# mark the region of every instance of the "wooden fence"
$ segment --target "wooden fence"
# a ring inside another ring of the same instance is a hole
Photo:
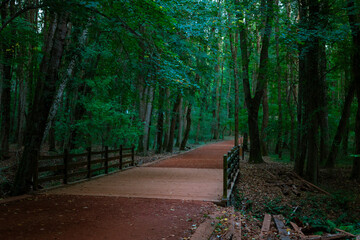
[[[240,157],[241,155],[243,160],[244,158],[244,153],[242,145],[240,145],[232,148],[228,153],[223,156],[223,200],[222,198],[223,203],[227,205],[230,200],[233,189],[240,172]]]
[[[121,170],[127,166],[134,166],[135,145],[129,148],[124,148],[121,145],[119,149],[110,150],[106,146],[104,151],[92,151],[91,147],[87,148],[87,151],[83,153],[72,154],[71,155],[67,149],[64,150],[64,154],[51,156],[38,156],[36,163],[36,169],[33,177],[34,185],[34,190],[38,190],[38,184],[51,181],[62,180],[63,184],[67,184],[70,179],[75,177],[86,178],[91,178],[94,173],[97,172],[104,171],[105,175],[109,173],[109,169],[117,169]]]

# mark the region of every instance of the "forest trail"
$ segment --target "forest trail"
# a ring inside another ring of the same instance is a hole
[[[96,196],[110,196],[127,197],[165,199],[193,200],[217,202],[221,201],[222,193],[222,180],[223,176],[222,169],[222,157],[232,147],[233,141],[224,141],[222,142],[210,144],[179,155],[174,156],[167,159],[121,172],[108,176],[54,190],[47,192],[51,194],[85,195]]]
[[[78,239],[119,239],[123,240],[164,239],[177,239],[189,237],[204,219],[217,207],[212,203],[221,200],[222,190],[222,157],[232,146],[232,141],[224,141],[218,143],[210,144],[176,156],[139,167],[89,181],[51,190],[41,194],[10,202],[0,203],[0,235],[2,239]]]

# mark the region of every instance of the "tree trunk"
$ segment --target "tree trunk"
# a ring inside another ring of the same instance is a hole
[[[237,31],[235,34],[235,39],[231,31],[229,31],[230,45],[233,63],[234,84],[235,90],[235,103],[234,105],[235,109],[234,110],[235,127],[234,145],[237,146],[239,145],[239,88],[238,77],[237,56],[238,49],[237,45],[239,37],[239,35]]]
[[[29,190],[32,180],[35,164],[37,160],[37,154],[39,153],[48,115],[52,104],[52,98],[55,94],[56,88],[56,84],[58,80],[58,74],[61,61],[65,44],[65,40],[67,32],[67,28],[68,14],[63,14],[59,16],[59,20],[54,19],[51,24],[51,29],[56,29],[53,37],[49,34],[46,42],[44,54],[40,66],[40,78],[37,85],[35,96],[31,110],[29,114],[29,121],[27,121],[25,136],[25,145],[24,149],[15,178],[14,186],[12,194],[16,195],[24,193]],[[45,53],[52,53],[48,55]],[[50,44],[51,41],[54,44]]]
[[[267,14],[263,16],[265,20],[265,25],[264,34],[262,40],[262,45],[260,57],[259,71],[258,80],[256,88],[255,95],[253,98],[251,96],[249,78],[249,65],[247,39],[246,32],[246,28],[243,23],[240,32],[241,46],[243,69],[243,84],[245,96],[246,104],[248,108],[248,118],[250,141],[251,139],[249,163],[262,163],[263,161],[261,154],[261,150],[259,133],[258,124],[258,113],[261,101],[267,82],[266,72],[268,59],[268,51],[270,43],[271,29],[271,24],[273,16],[273,0],[266,0],[266,6],[261,6]],[[265,0],[261,2],[265,5]]]
[[[306,61],[305,54],[306,50],[303,45],[299,44],[298,46],[299,52],[299,89],[298,93],[297,116],[297,153],[294,166],[294,170],[298,175],[303,176],[303,174],[307,149],[307,133],[303,126],[305,126],[304,122],[307,117],[305,116],[304,105],[304,96],[305,90],[304,90],[307,77],[305,73],[306,69]],[[299,12],[300,26],[305,28],[307,22],[306,18],[307,14],[307,9],[305,5],[305,0],[299,0]]]
[[[149,140],[149,135],[151,116],[153,104],[154,92],[154,87],[147,87],[149,88],[148,93],[145,114],[144,123],[143,138],[142,136],[143,144],[143,152],[146,156],[148,150]]]
[[[176,147],[180,147],[181,141],[182,141],[183,127],[183,98],[181,97],[179,106],[178,115],[178,131],[177,140],[175,145]]]
[[[53,100],[53,102],[48,118],[48,122],[45,131],[43,140],[44,142],[46,138],[56,115],[59,107],[61,103],[63,94],[67,85],[71,78],[73,74],[74,69],[79,61],[81,56],[81,54],[74,54],[71,59],[69,63],[65,74],[57,90],[57,92]],[[82,32],[78,38],[78,41],[76,45],[77,48],[83,49],[84,46],[87,40],[88,34],[88,27],[84,28]]]
[[[185,150],[186,145],[188,140],[191,128],[191,117],[192,105],[190,102],[187,109],[186,120],[187,121],[184,137],[181,143],[180,150]]]
[[[338,125],[336,133],[333,140],[331,149],[327,159],[325,167],[328,168],[333,168],[335,167],[335,163],[340,145],[342,139],[348,124],[348,120],[350,116],[351,110],[351,105],[353,101],[354,97],[355,89],[355,84],[353,80],[352,81],[352,82],[348,88],[345,98],[344,107],[343,105],[342,113],[339,124]]]
[[[163,142],[162,137],[163,139],[163,134],[164,110],[164,104],[165,98],[164,100],[165,94],[165,90],[163,87],[159,86],[160,90],[159,91],[159,96],[158,103],[159,107],[158,111],[157,128],[157,134],[156,143],[157,141],[156,149],[156,153],[162,153],[162,146]]]
[[[319,116],[318,112],[320,105],[320,96],[321,81],[319,68],[320,46],[320,41],[318,36],[312,36],[307,42],[307,67],[306,71],[307,75],[306,84],[306,96],[305,109],[308,118],[306,119],[307,127],[308,149],[306,175],[310,181],[316,184],[318,180],[318,176],[319,154],[317,140],[319,125]],[[320,16],[319,18],[320,8],[318,1],[308,2],[309,20],[309,31],[316,31],[319,26]]]
[[[277,93],[278,113],[277,130],[278,132],[276,145],[275,152],[281,160],[282,156],[282,142],[283,144],[282,135],[282,99],[281,92],[282,94],[281,87],[281,75],[280,58],[279,54],[280,50],[279,41],[279,29],[278,25],[279,21],[279,17],[277,15],[276,20],[277,25],[275,28],[276,53],[276,68],[277,88]],[[290,3],[289,2],[286,6],[288,17],[289,19],[290,17],[290,11],[289,7]],[[278,6],[279,2],[280,1],[276,0],[276,6]],[[289,63],[288,65],[288,69],[290,67]]]
[[[352,178],[356,179],[360,179],[360,29],[359,25],[360,19],[360,15],[359,2],[357,1],[348,0],[347,5],[347,12],[349,20],[349,25],[350,23],[354,51],[353,49],[352,68],[352,72],[354,80],[357,98],[357,102],[358,104],[355,127],[355,156],[353,161]]]
[[[319,90],[320,92],[319,96],[320,100],[320,108],[319,117],[321,133],[320,146],[320,161],[321,163],[325,163],[329,153],[329,142],[330,142],[328,118],[327,89],[327,84],[326,77],[327,67],[325,43],[323,41],[320,45],[320,65],[319,63],[320,71],[320,81],[321,86]]]
[[[170,97],[170,91],[168,87],[166,90],[166,109],[167,107],[166,114],[165,124],[166,126],[166,130],[164,135],[163,150],[167,150],[166,149],[168,145],[169,136],[170,132],[171,118],[171,114]]]
[[[180,103],[182,97],[180,93],[177,97],[176,101],[173,108],[171,122],[170,130],[168,143],[166,151],[168,152],[172,152],[173,151],[174,139],[175,134],[176,120],[178,118],[178,114]]]
[[[267,134],[267,130],[269,119],[269,113],[268,96],[267,85],[264,90],[264,94],[262,99],[263,111],[263,115],[261,131],[261,148],[262,156],[268,156]]]
[[[15,51],[15,47],[8,43],[1,43],[3,58],[4,56],[4,61],[2,64],[2,81],[1,88],[2,88],[0,112],[1,124],[1,130],[0,134],[1,138],[0,149],[0,160],[8,157],[9,151],[10,131],[10,127],[11,120],[10,122],[11,108],[11,89],[12,67],[12,61]],[[7,3],[1,10],[1,17],[3,23],[8,16],[11,8],[12,3]],[[13,35],[13,30],[9,30],[10,34]]]

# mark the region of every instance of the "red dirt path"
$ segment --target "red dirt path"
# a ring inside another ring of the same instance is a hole
[[[209,144],[189,152],[169,158],[158,163],[150,165],[150,167],[162,167],[175,168],[173,167],[180,168],[203,168],[218,169],[222,169],[223,165],[223,155],[230,151],[233,146],[233,141],[224,141],[219,143]]]
[[[43,240],[56,239],[74,239],[78,240],[87,239],[111,239],[132,240],[137,239],[141,240],[150,239],[178,239],[192,234],[190,230],[194,224],[198,224],[204,214],[208,214],[212,207],[210,203],[195,201],[166,200],[133,198],[58,195],[40,195],[38,196],[16,201],[0,205],[0,240],[26,239]]]
[[[51,191],[46,194],[0,204],[0,240],[15,239],[74,239],[78,240],[87,239],[106,239],[137,240],[152,239],[156,240],[169,239],[180,239],[191,235],[190,229],[201,221],[204,214],[208,214],[214,207],[213,203],[201,201],[186,201],[190,199],[211,201],[221,197],[221,177],[222,157],[232,146],[231,141],[227,141],[205,146],[175,157],[155,163],[150,167],[140,167],[82,183]],[[126,198],[125,196],[138,197],[136,198]]]

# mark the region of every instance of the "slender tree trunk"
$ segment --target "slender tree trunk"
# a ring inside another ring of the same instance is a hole
[[[57,90],[57,92],[54,98],[53,102],[48,118],[48,122],[45,131],[43,141],[45,141],[52,124],[53,124],[55,116],[56,116],[58,109],[61,103],[64,91],[73,74],[73,72],[77,64],[80,60],[81,54],[77,54],[73,55],[69,63],[67,68],[66,73],[63,77],[61,82]],[[78,38],[78,42],[76,45],[76,47],[83,49],[88,37],[88,27],[84,28],[82,32]]]
[[[305,83],[307,78],[305,73],[306,69],[306,64],[305,49],[303,45],[299,44],[298,46],[299,50],[299,89],[298,93],[297,116],[297,153],[294,166],[294,171],[301,176],[303,176],[304,167],[305,165],[305,161],[307,150],[307,132],[303,126],[305,126],[304,122],[306,118],[304,108],[304,103]],[[307,15],[307,9],[305,5],[305,0],[298,0],[299,6],[299,12],[300,26],[305,27],[307,23],[306,17]]]
[[[178,131],[177,140],[175,145],[176,147],[180,147],[181,141],[182,141],[183,125],[183,98],[181,97],[179,106],[178,115]]]
[[[187,121],[184,137],[181,144],[180,149],[181,150],[185,150],[186,145],[188,140],[191,128],[191,117],[192,105],[190,102],[187,109],[186,120]]]
[[[319,117],[321,133],[320,146],[320,161],[321,163],[325,163],[329,153],[329,142],[330,142],[328,118],[327,89],[326,77],[327,67],[326,54],[325,43],[321,43],[320,48],[320,65],[319,63],[320,71],[320,76],[321,86],[319,90],[320,92],[319,96],[320,100],[320,108]]]
[[[268,59],[268,51],[270,43],[271,29],[272,29],[271,24],[273,16],[273,0],[266,0],[266,6],[261,7],[267,10],[264,10],[266,13],[264,17],[265,21],[265,25],[264,34],[262,40],[262,46],[261,50],[258,80],[256,88],[255,95],[253,98],[251,96],[249,78],[249,65],[247,40],[246,31],[244,24],[241,25],[240,32],[241,46],[243,69],[243,84],[245,96],[246,104],[248,108],[248,120],[250,140],[251,140],[249,163],[259,163],[263,162],[261,154],[260,138],[259,134],[258,123],[258,113],[261,101],[267,82],[266,72]],[[265,0],[261,2],[265,5]]]
[[[278,122],[277,130],[278,132],[276,145],[275,152],[281,160],[282,156],[282,142],[283,144],[282,135],[282,99],[281,92],[282,94],[281,87],[281,75],[280,58],[279,54],[280,50],[279,41],[279,26],[278,28],[279,21],[279,17],[276,17],[276,24],[275,31],[276,51],[276,68],[277,88],[277,93],[278,113],[278,119],[277,124]],[[287,4],[287,8],[288,18],[289,18],[290,11],[289,6],[291,4]],[[276,4],[278,7],[279,2],[280,1],[276,0]],[[288,68],[290,67],[288,64]]]
[[[150,128],[151,116],[153,105],[154,91],[154,87],[149,87],[148,93],[145,114],[144,125],[143,138],[142,136],[143,142],[143,150],[144,154],[147,154],[149,142],[149,132]]]
[[[235,103],[234,105],[235,109],[234,114],[235,124],[234,145],[237,146],[239,145],[239,88],[238,77],[237,56],[238,49],[237,45],[239,37],[239,35],[237,31],[235,34],[235,38],[233,35],[230,30],[229,34],[230,42],[230,46],[232,55],[233,65],[234,78],[235,96]]]
[[[346,123],[345,133],[344,134],[342,142],[342,152],[344,156],[348,155],[348,151],[349,137],[350,128],[349,125],[350,125],[349,118]]]
[[[342,139],[346,129],[351,112],[351,105],[353,101],[354,97],[355,89],[355,84],[353,80],[352,82],[348,88],[347,93],[345,97],[345,101],[343,106],[342,113],[339,124],[338,125],[336,133],[333,140],[331,149],[327,159],[325,167],[328,168],[333,168],[335,167],[335,163],[340,145]]]
[[[39,153],[48,115],[52,104],[52,99],[51,97],[55,95],[56,85],[58,78],[58,74],[61,61],[65,44],[65,40],[67,32],[67,28],[68,14],[63,14],[59,16],[59,21],[53,20],[51,26],[52,29],[56,29],[52,38],[50,33],[47,39],[43,58],[40,67],[40,78],[37,85],[34,101],[29,116],[29,121],[27,121],[25,136],[25,146],[16,175],[14,184],[13,193],[16,195],[24,193],[28,191],[31,184],[34,171],[34,167],[37,160],[37,154]],[[52,53],[48,55],[45,53]],[[51,42],[54,44],[49,44]]]
[[[3,69],[2,70],[2,81],[1,88],[2,88],[0,112],[1,123],[1,127],[0,159],[7,158],[9,153],[10,130],[10,126],[11,120],[10,122],[11,108],[11,89],[12,67],[12,61],[15,49],[15,47],[5,42],[1,44],[2,50],[2,54],[4,58],[4,62],[2,64]],[[3,23],[10,14],[11,8],[13,1],[9,1],[11,2],[6,4],[1,10],[1,18]],[[14,31],[11,30],[9,32],[11,36]]]
[[[268,94],[267,85],[264,90],[264,94],[262,99],[263,111],[263,115],[261,131],[261,148],[262,156],[268,156],[267,134],[267,130],[269,119],[269,111],[268,98]]]
[[[166,101],[167,99],[166,106],[167,108],[166,113],[166,117],[165,121],[166,125],[166,130],[164,135],[163,150],[167,150],[166,149],[168,145],[170,131],[171,119],[171,114],[170,97],[170,91],[168,87],[166,90]]]
[[[353,161],[352,178],[356,179],[360,179],[360,25],[359,27],[360,19],[360,5],[359,1],[348,0],[347,5],[347,12],[351,29],[353,44],[353,48],[352,68],[352,72],[354,80],[355,86],[355,92],[357,96],[357,111],[355,127],[355,156]]]
[[[159,107],[158,111],[157,128],[157,134],[156,143],[157,141],[156,149],[156,153],[162,153],[162,146],[163,142],[162,137],[163,139],[163,134],[164,110],[164,104],[165,98],[164,100],[165,94],[165,89],[160,86],[158,103]]]
[[[180,103],[182,97],[180,93],[177,97],[175,104],[174,102],[174,107],[172,113],[171,123],[169,137],[168,143],[166,151],[168,152],[172,152],[173,151],[174,139],[175,134],[176,120],[178,118],[178,114]]]

